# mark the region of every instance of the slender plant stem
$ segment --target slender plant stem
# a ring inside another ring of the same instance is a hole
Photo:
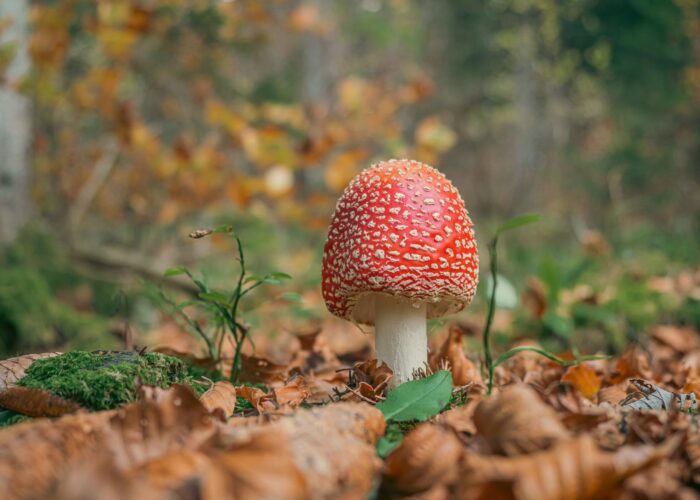
[[[238,307],[243,294],[243,284],[246,273],[245,261],[241,242],[238,236],[234,234],[238,250],[240,266],[240,273],[236,288],[232,297],[232,302],[230,310],[230,314],[232,326],[231,331],[236,343],[235,353],[232,363],[230,380],[235,383],[239,377],[241,352],[244,339],[248,332],[244,329],[239,329],[239,325],[237,321]],[[240,335],[235,334],[240,330]]]
[[[608,356],[576,356],[576,360],[568,361],[560,358],[540,348],[525,346],[513,348],[498,356],[494,362],[492,355],[490,341],[490,335],[496,307],[497,272],[497,245],[499,236],[502,232],[538,221],[537,215],[525,215],[513,219],[500,226],[488,247],[490,259],[490,270],[492,285],[489,301],[487,317],[483,332],[483,344],[488,375],[487,394],[492,394],[495,368],[520,352],[534,352],[562,366],[574,366],[584,361],[608,359]]]
[[[489,242],[490,264],[490,268],[492,287],[489,302],[487,318],[483,333],[483,344],[485,356],[485,362],[488,369],[488,381],[487,394],[491,394],[493,386],[494,372],[495,366],[493,362],[490,343],[490,334],[495,311],[496,290],[497,284],[497,236]]]
[[[183,318],[190,328],[196,332],[204,341],[206,343],[208,354],[211,359],[217,359],[218,355],[215,351],[215,346],[211,339],[207,336],[198,323],[182,310],[166,295],[161,290],[160,295],[163,301],[171,307],[173,312],[174,312],[173,317],[179,317]]]
[[[542,349],[529,346],[519,346],[511,349],[499,355],[493,363],[494,367],[498,366],[515,355],[521,352],[534,352],[562,366],[574,366],[584,361],[601,360],[610,358],[609,356],[589,355],[577,357],[575,360],[565,360]]]

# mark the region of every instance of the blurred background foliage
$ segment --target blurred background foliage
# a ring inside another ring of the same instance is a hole
[[[540,212],[544,222],[503,240],[503,319],[496,326],[502,342],[531,335],[558,348],[618,349],[661,320],[700,325],[698,247],[700,240],[700,6],[699,0],[434,0],[428,4],[414,0],[230,0],[25,0],[30,34],[24,46],[7,35],[0,39],[0,76],[23,51],[31,58],[30,70],[18,77],[4,75],[2,87],[29,98],[31,129],[27,199],[29,225],[6,242],[0,257],[0,352],[4,354],[53,348],[114,347],[131,335],[157,330],[163,321],[146,297],[140,280],[159,281],[164,268],[182,264],[202,269],[220,287],[234,279],[233,243],[222,236],[194,242],[185,237],[194,228],[231,222],[243,241],[249,267],[258,271],[281,270],[295,277],[285,290],[299,293],[300,301],[278,300],[279,290],[248,303],[247,319],[261,332],[301,329],[328,319],[319,294],[321,248],[334,204],[350,178],[375,160],[408,156],[434,165],[444,171],[460,190],[474,220],[482,251],[496,223],[521,212]],[[479,322],[482,300],[459,318]],[[11,33],[14,20],[4,11],[0,32]],[[190,293],[185,283],[171,280],[165,285]]]

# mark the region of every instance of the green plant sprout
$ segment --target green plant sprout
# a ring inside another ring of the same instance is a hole
[[[160,296],[170,310],[171,315],[184,321],[187,327],[205,342],[208,356],[218,364],[222,359],[223,344],[228,334],[233,342],[234,348],[230,378],[231,382],[238,382],[241,370],[241,353],[245,340],[252,342],[249,336],[249,327],[240,321],[240,305],[243,298],[255,289],[265,284],[276,285],[292,277],[284,272],[273,272],[263,275],[248,274],[241,240],[229,224],[213,229],[198,230],[190,233],[190,237],[197,239],[217,233],[231,234],[236,243],[238,256],[239,272],[235,287],[231,292],[213,290],[202,280],[196,278],[188,268],[180,266],[166,270],[164,276],[169,277],[185,274],[198,288],[197,298],[176,303],[161,291]],[[192,305],[203,309],[211,319],[211,333],[197,321],[185,312],[185,308]]]
[[[607,356],[598,356],[594,355],[584,356],[576,356],[575,360],[564,360],[545,350],[529,346],[522,346],[513,348],[503,353],[493,360],[490,342],[490,334],[496,306],[497,272],[497,245],[500,235],[508,231],[540,221],[540,216],[536,214],[525,214],[509,220],[498,227],[488,246],[490,262],[490,272],[492,284],[490,293],[487,317],[483,332],[483,343],[485,358],[485,362],[488,372],[487,395],[492,393],[495,368],[520,352],[534,352],[562,366],[573,366],[585,361],[607,359]]]

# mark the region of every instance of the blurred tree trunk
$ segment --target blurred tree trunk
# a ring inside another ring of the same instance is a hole
[[[30,108],[28,99],[7,85],[0,88],[0,153],[0,244],[13,241],[21,225],[27,220],[29,207],[28,190],[29,167],[28,148],[30,137]],[[12,0],[0,2],[0,18],[8,17],[12,20],[12,24],[3,37],[2,42],[12,42],[16,48],[15,57],[5,74],[7,83],[15,82],[26,73],[29,67],[28,47],[28,0]]]

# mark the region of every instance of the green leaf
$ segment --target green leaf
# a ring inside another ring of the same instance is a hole
[[[507,221],[499,226],[496,231],[496,237],[503,233],[523,226],[538,222],[541,218],[539,214],[526,214],[517,216]]]
[[[391,439],[384,436],[379,439],[376,445],[376,452],[381,458],[385,458],[401,444],[403,440],[403,435],[398,439]]]
[[[279,297],[282,299],[291,302],[298,303],[302,301],[302,298],[300,294],[291,292],[285,292]]]
[[[426,378],[407,382],[390,391],[385,401],[376,406],[384,415],[386,420],[401,421],[415,420],[423,421],[439,413],[450,400],[452,392],[452,377],[450,372],[442,370]]]
[[[234,228],[230,225],[223,225],[216,228],[211,232],[214,233],[232,233]]]
[[[188,272],[187,268],[184,266],[178,266],[176,267],[172,267],[165,270],[163,274],[166,277],[170,277],[178,275],[185,274]]]
[[[289,274],[282,272],[271,272],[273,273],[268,273],[265,278],[270,278],[278,280],[288,280],[292,278]]]
[[[199,297],[204,300],[211,302],[221,303],[224,304],[228,304],[229,299],[228,296],[220,292],[212,291],[208,292],[199,293]]]
[[[247,277],[244,281],[244,283],[254,282],[258,282],[262,281],[266,278],[264,277],[256,274],[252,274]]]

